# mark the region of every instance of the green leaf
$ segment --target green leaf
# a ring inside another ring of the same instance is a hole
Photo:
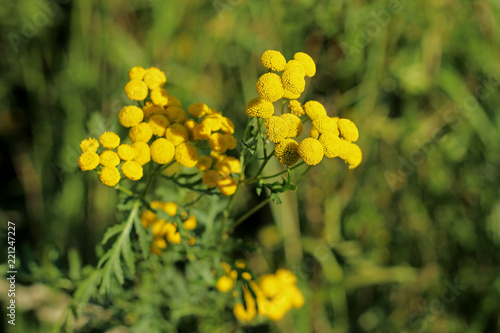
[[[273,192],[272,194],[271,192],[271,198],[274,204],[281,204],[282,202],[277,193]]]
[[[132,249],[130,241],[130,238],[126,237],[123,243],[122,250],[122,254],[129,273],[130,275],[134,275],[135,273],[135,256]]]
[[[125,225],[123,222],[122,224],[118,224],[108,228],[101,242],[103,245],[107,243],[107,241],[115,235],[122,231]]]
[[[150,246],[150,239],[149,235],[143,225],[141,224],[140,219],[136,218],[134,220],[134,226],[137,236],[138,234],[139,246],[140,248],[144,258],[148,259],[150,252],[149,248]]]

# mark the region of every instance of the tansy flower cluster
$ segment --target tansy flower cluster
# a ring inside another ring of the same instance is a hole
[[[232,294],[237,300],[233,310],[235,317],[244,322],[250,321],[258,315],[263,316],[275,321],[282,319],[285,314],[293,308],[301,308],[304,304],[304,299],[303,295],[296,285],[297,279],[293,273],[285,269],[280,269],[274,274],[267,274],[262,276],[256,281],[252,279],[252,275],[247,271],[244,262],[237,260],[235,270],[226,262],[220,263],[225,273],[217,281],[216,288],[221,292],[225,293],[235,289],[239,280],[242,292],[242,295],[235,291]]]
[[[141,216],[141,223],[146,228],[151,228],[153,239],[153,244],[150,250],[154,253],[159,254],[166,248],[168,243],[173,244],[181,244],[182,239],[185,239],[189,245],[195,245],[195,239],[190,232],[196,228],[197,224],[197,220],[196,216],[183,212],[180,216],[182,223],[182,228],[174,221],[178,214],[178,205],[173,202],[152,201],[150,205],[153,210],[164,212],[168,218],[166,219],[157,217],[159,215],[151,210],[144,211]]]
[[[316,101],[308,101],[303,105],[297,100],[305,89],[305,77],[313,77],[316,72],[316,65],[310,56],[302,52],[295,53],[294,58],[287,62],[283,55],[278,51],[268,49],[261,57],[262,65],[271,71],[259,77],[256,86],[256,90],[259,97],[250,100],[246,107],[246,115],[265,119],[266,137],[275,144],[275,154],[279,162],[288,166],[292,166],[301,158],[307,165],[315,165],[321,162],[325,156],[329,158],[340,157],[348,164],[350,169],[357,167],[362,159],[361,149],[354,143],[359,137],[358,129],[351,120],[328,116],[326,110],[322,104]],[[288,112],[276,116],[273,102],[282,99],[288,99]],[[298,142],[297,138],[303,133],[303,123],[309,120],[313,123],[308,137],[304,138]]]
[[[120,145],[120,138],[116,133],[106,132],[98,139],[106,150],[99,156],[96,152],[99,146],[98,141],[92,138],[81,141],[82,153],[78,162],[83,171],[96,169],[101,163],[100,174],[101,181],[107,186],[115,186],[121,178],[120,170],[129,180],[140,180],[143,175],[143,166],[150,161],[163,165],[175,162],[187,168],[196,168],[203,173],[203,183],[209,188],[218,188],[223,195],[233,195],[237,186],[234,176],[240,173],[239,159],[226,155],[227,151],[236,148],[237,142],[233,136],[234,124],[230,119],[203,103],[194,103],[184,110],[180,101],[174,96],[168,94],[164,87],[166,80],[164,72],[155,67],[147,69],[137,66],[128,71],[130,80],[124,88],[129,99],[138,102],[138,106],[134,105],[125,106],[119,113],[119,123],[130,130],[128,134],[130,142]]]

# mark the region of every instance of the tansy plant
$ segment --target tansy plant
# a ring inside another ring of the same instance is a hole
[[[274,273],[257,277],[241,258],[232,262],[233,254],[248,249],[243,242],[230,236],[235,228],[268,202],[280,203],[279,193],[296,189],[296,181],[324,158],[341,158],[353,169],[361,163],[361,149],[354,143],[358,138],[358,130],[352,121],[337,117],[330,117],[322,104],[313,100],[301,104],[298,100],[305,89],[305,77],[314,77],[317,67],[309,55],[298,51],[289,62],[279,51],[267,50],[261,57],[262,65],[269,70],[256,81],[257,96],[246,104],[246,113],[250,118],[243,134],[236,136],[234,123],[223,114],[203,103],[194,103],[184,109],[179,100],[165,90],[166,76],[159,68],[134,67],[129,72],[129,80],[124,89],[132,103],[123,107],[118,116],[120,124],[128,129],[128,138],[122,138],[114,132],[105,132],[98,138],[84,139],[80,145],[82,152],[78,162],[81,170],[95,172],[102,183],[124,193],[118,208],[126,217],[123,223],[109,227],[101,243],[108,249],[101,253],[97,267],[91,269],[74,294],[71,310],[66,318],[66,327],[71,326],[72,318],[84,310],[88,300],[110,300],[120,296],[133,304],[149,293],[157,306],[165,306],[169,311],[155,312],[165,329],[177,329],[185,316],[209,317],[209,308],[223,311],[229,304],[239,322],[259,322],[267,319],[279,321],[290,309],[303,307],[305,297],[296,285],[297,276],[283,267]],[[237,193],[244,186],[253,186],[259,194],[267,191],[267,198],[241,217],[231,218],[231,210]],[[124,307],[124,313],[129,312],[123,320],[132,327],[156,326],[147,315],[130,307]],[[196,297],[186,291],[182,302],[161,282],[176,272],[176,283],[196,290]],[[284,169],[272,175],[264,175],[266,163],[275,156]],[[172,185],[179,194],[177,202],[163,198],[161,188]],[[189,307],[190,297],[208,310]],[[312,126],[307,136],[303,132],[303,124],[310,121]],[[294,170],[305,163],[308,167],[297,176]],[[189,281],[196,281],[196,288],[189,285]],[[279,181],[269,181],[283,175]],[[162,295],[160,299],[151,295]],[[145,316],[150,320],[145,324]]]

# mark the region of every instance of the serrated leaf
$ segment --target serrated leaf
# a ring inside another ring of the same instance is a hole
[[[102,267],[102,266],[106,260],[108,260],[111,255],[111,250],[108,250],[105,254],[101,256],[97,265],[98,268]]]
[[[121,223],[123,224],[119,224],[109,227],[106,231],[101,242],[102,245],[106,244],[109,239],[123,230],[125,224]]]
[[[123,271],[120,260],[115,260],[113,263],[113,272],[120,285],[122,285],[124,282],[124,276]]]
[[[122,254],[129,273],[131,274],[129,275],[134,275],[135,273],[135,256],[131,247],[131,245],[130,238],[126,237],[124,241],[122,247]]]
[[[144,257],[146,259],[148,258],[150,253],[149,249],[150,245],[150,239],[149,235],[146,230],[140,222],[139,218],[135,218],[134,221],[134,225],[137,236],[138,234],[139,246]]]

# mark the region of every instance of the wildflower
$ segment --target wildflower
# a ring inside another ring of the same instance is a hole
[[[256,90],[260,97],[265,100],[272,102],[279,100],[283,95],[284,89],[282,84],[281,79],[277,74],[271,73],[266,73],[261,76],[258,80],[256,84]]]
[[[351,120],[343,118],[342,118],[338,120],[338,128],[341,137],[350,142],[354,142],[358,140],[359,136],[359,134],[358,130],[356,126]]]
[[[265,124],[266,128],[266,134],[269,139],[274,143],[278,143],[287,137],[289,130],[288,122],[284,119],[277,116],[272,116],[266,120]]]
[[[246,110],[246,114],[251,117],[258,117],[266,119],[270,117],[274,114],[274,105],[270,102],[264,99],[260,98],[254,98],[247,103]]]
[[[239,159],[233,157],[227,156],[226,156],[222,158],[217,162],[215,167],[219,174],[223,176],[228,176],[232,173],[240,173],[241,168],[241,164],[239,160]]]
[[[275,146],[275,154],[279,162],[283,164],[288,166],[292,166],[300,159],[300,155],[298,149],[299,149],[299,145],[295,140],[291,139],[285,139]]]
[[[159,88],[152,89],[150,95],[151,101],[156,105],[162,106],[166,106],[168,103],[168,98],[169,100],[168,94],[166,90],[158,87]]]
[[[87,151],[80,155],[80,156],[78,160],[78,164],[82,171],[87,171],[95,169],[99,164],[99,155],[96,153],[92,151]]]
[[[212,158],[209,156],[201,156],[200,158],[199,156],[198,162],[196,165],[196,167],[201,171],[209,170],[213,162]]]
[[[235,280],[234,280],[230,277],[226,275],[222,275],[218,280],[216,284],[216,287],[220,292],[225,293],[233,289],[235,284]]]
[[[193,138],[196,140],[206,140],[210,138],[211,132],[210,128],[207,125],[203,124],[197,124],[193,129]]]
[[[313,128],[312,126],[309,132],[309,137],[316,139],[318,139],[320,134],[318,130],[313,126]]]
[[[115,167],[119,165],[120,163],[120,159],[117,153],[111,150],[107,150],[101,153],[99,163],[104,166],[107,167]]]
[[[188,240],[188,244],[191,246],[192,246],[194,245],[196,241],[194,237],[192,237]]]
[[[196,166],[196,165],[198,161],[198,151],[196,147],[192,144],[188,142],[185,142],[180,144],[176,147],[175,154],[175,158],[178,163],[186,167],[190,168]]]
[[[295,60],[290,60],[286,65],[281,78],[284,88],[294,94],[300,94],[304,91],[305,87],[305,79],[304,81],[305,72],[304,68],[301,63]]]
[[[148,92],[148,88],[146,84],[142,81],[140,80],[131,80],[125,85],[124,89],[129,99],[139,101],[144,100],[147,96]]]
[[[104,132],[99,138],[100,143],[102,144],[104,148],[109,149],[113,149],[119,146],[120,142],[120,137],[116,134],[113,132]]]
[[[180,145],[180,144],[185,142],[189,140],[189,135],[187,130],[182,124],[178,123],[175,123],[171,125],[166,129],[166,138],[176,146]]]
[[[182,107],[182,103],[174,96],[173,95],[169,95],[169,99],[168,102],[167,107],[174,106],[181,108]]]
[[[187,230],[193,230],[196,228],[197,224],[197,220],[195,216],[193,215],[190,216],[190,217],[183,222],[183,227]]]
[[[152,67],[147,69],[143,79],[149,89],[152,90],[159,87],[162,88],[163,86],[166,82],[166,78],[164,72],[155,67]]]
[[[204,124],[209,127],[212,132],[216,132],[216,131],[220,130],[222,123],[221,125],[221,121],[219,117],[215,115],[207,115],[202,122],[202,124]]]
[[[163,107],[156,105],[148,101],[149,102],[146,102],[142,109],[144,114],[144,119],[148,120],[150,117],[156,114],[163,114],[165,110]]]
[[[136,106],[124,106],[126,107],[122,108],[119,114],[119,121],[121,125],[128,128],[133,126],[141,122],[144,118],[144,114],[143,110]]]
[[[326,116],[327,114],[325,109],[323,105],[320,103],[316,101],[312,100],[307,102],[303,105],[303,108],[306,114],[313,120],[317,117],[320,116]]]
[[[297,116],[290,113],[287,113],[280,116],[280,118],[284,119],[287,123],[287,125],[289,129],[287,136],[288,137],[295,137],[300,136],[303,130],[303,125],[301,120]]]
[[[96,152],[99,146],[99,142],[94,138],[88,138],[90,139],[85,139],[81,141],[80,147],[83,153],[84,152]]]
[[[202,178],[202,182],[210,188],[212,188],[216,187],[219,181],[220,177],[217,171],[213,170],[208,170],[206,171],[205,171]]]
[[[152,143],[150,147],[151,151],[151,157],[153,161],[159,164],[165,164],[171,161],[175,154],[175,148],[174,144],[170,141],[164,138],[159,138]]]
[[[172,202],[165,202],[161,207],[167,214],[173,217],[174,216],[177,214],[178,205],[176,203]]]
[[[237,142],[236,140],[231,134],[227,133],[228,134],[223,134],[223,139],[225,142],[226,147],[230,150],[236,148],[237,144]]]
[[[183,123],[188,119],[187,115],[184,110],[179,107],[175,106],[170,106],[165,109],[165,114],[170,122],[173,123],[178,123],[182,124]]]
[[[338,117],[331,118],[326,115],[321,115],[316,117],[315,117],[312,122],[313,127],[317,129],[319,133],[324,133],[329,132],[338,135],[337,124]]]
[[[242,303],[238,303],[234,306],[233,311],[235,317],[244,322],[250,321],[251,320],[255,317],[257,313],[255,300],[254,299],[251,294],[245,286],[244,290],[244,294],[243,294],[245,302],[246,308]]]
[[[132,126],[129,132],[129,138],[134,142],[148,142],[151,138],[153,134],[152,128],[146,122],[142,122],[138,124],[133,126]]]
[[[357,145],[353,143],[349,143],[348,146],[348,150],[347,157],[345,160],[346,163],[349,164],[349,169],[351,169],[355,168],[361,163],[362,159],[362,153],[361,149]]]
[[[194,129],[198,124],[195,120],[191,119],[187,119],[183,124],[185,128],[186,128],[188,133],[188,137],[189,141],[194,141]]]
[[[224,135],[220,133],[217,132],[210,135],[209,140],[208,138],[209,144],[210,146],[213,151],[224,153],[227,149],[226,142],[224,139]]]
[[[261,59],[263,66],[271,70],[279,72],[283,71],[286,63],[286,59],[285,58],[279,51],[271,50],[267,50],[262,54]]]
[[[171,233],[167,233],[166,238],[169,243],[176,244],[180,244],[181,242],[181,236],[179,232],[169,232]]]
[[[221,122],[221,126],[220,130],[224,133],[233,134],[235,129],[234,123],[228,118],[226,117],[222,117],[220,118]]]
[[[132,160],[140,164],[141,166],[147,163],[151,160],[151,157],[150,148],[148,144],[144,142],[135,142],[132,144],[132,148],[133,148],[135,153],[135,157]]]
[[[100,179],[103,184],[109,186],[115,186],[119,181],[121,177],[120,174],[119,170],[115,167],[103,167],[100,174]]]
[[[246,279],[244,280],[250,281],[252,278],[251,274],[247,272],[243,272],[241,275],[243,279]]]
[[[196,118],[199,118],[203,116],[208,112],[209,108],[205,103],[194,103],[190,105],[187,110],[189,114]]]
[[[303,66],[305,70],[305,75],[309,77],[311,77],[315,75],[316,71],[316,66],[314,61],[310,56],[305,53],[301,52],[298,52],[294,54],[294,59],[300,62]]]
[[[300,97],[300,93],[295,93],[288,91],[290,90],[284,89],[283,98],[291,100],[295,100],[299,98]]]
[[[305,112],[300,102],[296,100],[290,100],[288,106],[289,109],[291,113],[292,114],[298,117],[299,117],[305,114]]]
[[[166,132],[167,127],[169,127],[170,123],[167,118],[163,115],[159,114],[154,114],[156,115],[151,116],[148,121],[148,125],[152,128],[153,135],[160,136],[164,136]]]
[[[227,177],[222,177],[218,180],[217,185],[217,186],[221,192],[223,194],[227,196],[233,195],[236,191],[237,187],[236,181],[231,177],[229,176],[225,176]]]
[[[324,153],[324,148],[318,140],[311,138],[305,138],[300,142],[298,151],[301,157],[307,165],[315,165],[319,163],[323,159]]]
[[[321,135],[319,141],[324,147],[325,156],[329,158],[339,157],[343,159],[347,159],[348,149],[348,142],[340,138],[336,135],[332,133],[326,133]]]
[[[142,166],[138,163],[134,161],[127,161],[123,164],[122,169],[122,171],[125,176],[131,180],[138,180],[142,178],[143,174],[143,170]]]
[[[143,67],[139,66],[135,66],[128,73],[130,80],[142,80],[146,72],[146,71]]]

